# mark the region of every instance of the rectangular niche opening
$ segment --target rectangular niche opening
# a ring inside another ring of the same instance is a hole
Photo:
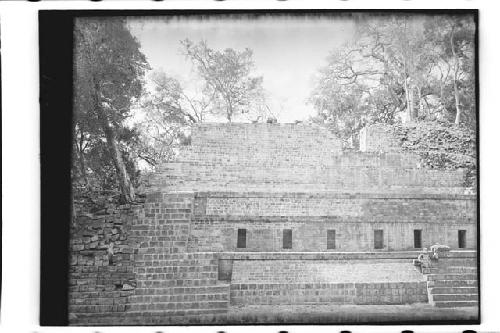
[[[461,248],[466,248],[466,230],[458,230],[458,247]]]
[[[418,229],[414,230],[414,248],[422,248],[422,231],[421,229]]]
[[[379,230],[374,230],[374,248],[377,249],[383,249],[384,245],[383,234],[383,230],[377,229]]]
[[[292,249],[292,230],[290,229],[284,229],[283,232],[283,249]]]
[[[327,230],[327,249],[335,249],[336,247],[335,239],[336,237],[336,231],[334,230]]]
[[[237,240],[237,248],[246,248],[246,229],[238,229]]]

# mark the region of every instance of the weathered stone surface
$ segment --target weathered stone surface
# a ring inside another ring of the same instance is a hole
[[[93,214],[81,210],[71,237],[70,311],[72,323],[102,322],[120,324],[224,323],[233,306],[320,304],[388,305],[427,302],[429,297],[424,277],[412,263],[422,249],[414,248],[414,230],[420,230],[422,248],[441,243],[450,246],[448,264],[456,260],[475,264],[476,230],[476,197],[463,189],[464,172],[421,169],[417,155],[400,152],[388,136],[375,128],[365,131],[365,152],[344,152],[338,139],[325,128],[287,124],[202,124],[193,129],[191,145],[183,148],[176,160],[163,166],[151,180],[151,188],[143,204],[102,207]],[[477,288],[477,282],[464,286],[469,280],[445,280],[451,271],[446,270],[428,281],[441,293],[455,287]],[[473,296],[438,296],[443,305],[473,303]],[[464,257],[457,257],[457,230],[465,231],[467,248]],[[285,229],[292,231],[292,249],[283,249],[283,233]],[[238,229],[245,229],[245,248],[237,248]],[[375,249],[374,230],[382,230],[382,247]],[[335,235],[334,248],[327,248],[327,233]],[[464,270],[469,278],[477,273]]]
[[[130,233],[131,224],[123,221],[137,220],[141,218],[142,205],[138,204],[134,208],[126,207],[99,210],[94,214],[100,214],[99,218],[94,219],[94,215],[87,213],[77,217],[71,231],[70,244],[73,244],[71,253],[69,279],[69,317],[70,323],[77,322],[80,316],[90,314],[98,315],[124,312],[129,296],[133,294],[135,280],[134,265],[134,258],[130,255],[113,255],[113,253],[133,253],[136,246],[136,242]],[[115,235],[123,236],[124,242],[113,240],[111,229],[115,231]],[[93,222],[88,224],[89,216]]]
[[[432,170],[419,167],[420,159],[416,154],[404,153],[399,149],[384,150],[374,149],[364,152],[342,152],[340,140],[325,128],[302,125],[282,124],[203,124],[193,128],[193,139],[191,145],[182,148],[176,160],[163,166],[152,181],[153,188],[161,192],[176,191],[261,191],[273,192],[330,191],[355,193],[372,192],[409,193],[464,193],[463,185],[465,174],[463,170]],[[381,140],[376,133],[372,133],[367,141]]]
[[[365,152],[402,152],[399,141],[394,134],[393,128],[384,124],[376,124],[363,128],[360,132],[360,151]]]

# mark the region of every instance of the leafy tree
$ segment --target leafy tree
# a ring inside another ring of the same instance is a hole
[[[314,120],[316,122],[330,124],[332,128],[343,137],[349,137],[351,133],[360,129],[366,122],[370,112],[366,104],[360,102],[365,92],[361,86],[350,86],[338,84],[328,79],[328,74],[323,77],[324,81],[315,89],[315,94],[311,98],[312,103],[317,110],[322,110]]]
[[[445,169],[449,170],[464,169],[465,173],[464,186],[471,187],[474,192],[477,182],[477,173],[476,154],[477,150],[475,130],[461,126],[449,126],[449,123],[436,121],[421,121],[401,126],[400,124],[393,126],[395,135],[401,142],[402,149],[420,155],[421,159],[421,166],[433,169]]]
[[[186,93],[178,80],[168,76],[165,72],[157,70],[152,72],[149,76],[149,87],[138,102],[138,107],[142,112],[143,118],[134,125],[139,137],[134,142],[134,150],[139,158],[147,162],[150,168],[154,168],[158,165],[169,160],[174,154],[174,148],[183,143],[188,128],[195,123],[203,122],[210,102],[205,96],[195,98],[190,96]]]
[[[145,71],[148,67],[145,57],[139,50],[140,45],[127,28],[124,19],[116,18],[111,19],[87,18],[75,20],[75,49],[74,110],[75,120],[74,133],[75,154],[80,166],[80,174],[85,175],[88,169],[93,173],[109,174],[109,164],[115,171],[116,182],[125,201],[130,201],[134,199],[134,189],[130,177],[131,159],[124,143],[131,138],[124,123],[130,114],[131,106],[141,93],[143,84],[142,79]],[[90,159],[94,165],[85,165]]]
[[[429,44],[435,45],[438,61],[437,65],[441,74],[439,85],[441,99],[447,110],[450,110],[454,117],[454,123],[458,125],[464,122],[469,125],[475,126],[475,80],[474,57],[474,46],[475,24],[470,16],[454,16],[444,17],[438,16],[428,19],[425,23],[425,38]]]
[[[403,15],[368,18],[362,16],[356,23],[356,31],[354,39],[333,52],[327,58],[327,64],[319,71],[309,100],[319,114],[315,119],[329,124],[339,130],[339,134],[345,137],[355,137],[361,125],[376,122],[393,123],[399,121],[398,117],[405,115],[407,120],[414,121],[425,119],[442,119],[435,114],[449,109],[454,115],[454,122],[458,124],[463,122],[464,107],[468,102],[470,110],[474,108],[473,40],[474,24],[468,17],[440,16],[426,18]],[[469,123],[474,112],[469,111],[465,117]],[[436,98],[440,101],[437,105]]]
[[[252,59],[253,51],[247,48],[243,51],[239,52],[231,48],[220,51],[213,50],[203,41],[196,44],[188,39],[181,41],[185,56],[192,61],[196,68],[199,75],[204,80],[204,94],[209,97],[212,106],[210,111],[215,114],[222,114],[230,123],[237,115],[249,113],[251,111],[259,111],[265,108],[264,92],[262,86],[263,80],[262,76],[252,76],[251,74],[254,64]]]
[[[164,114],[165,118],[174,123],[185,124],[201,122],[204,120],[210,101],[206,96],[194,97],[189,96],[185,91],[178,80],[168,76],[164,71],[155,71],[150,74],[150,79],[153,86],[152,91],[145,94],[142,106],[149,109],[161,110]]]

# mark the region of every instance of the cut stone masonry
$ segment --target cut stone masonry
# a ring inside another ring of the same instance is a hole
[[[182,148],[175,160],[161,167],[152,179],[146,202],[131,215],[116,213],[114,219],[91,217],[102,224],[73,233],[72,246],[71,324],[106,323],[110,312],[124,324],[146,324],[227,323],[234,307],[276,305],[327,304],[354,305],[431,303],[438,307],[477,306],[476,239],[476,197],[465,190],[463,170],[429,170],[420,167],[419,156],[400,151],[387,129],[377,125],[362,132],[362,152],[343,152],[339,139],[326,128],[300,124],[201,124],[193,127],[191,144]],[[442,259],[422,271],[412,263],[422,249],[434,244],[445,244],[451,247],[450,258]],[[108,237],[119,239],[119,254],[108,255]],[[291,230],[291,247],[285,246],[284,230]],[[76,224],[86,225],[88,221],[81,218]]]

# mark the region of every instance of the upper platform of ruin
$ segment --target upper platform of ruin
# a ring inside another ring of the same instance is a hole
[[[192,130],[190,145],[183,146],[175,159],[160,168],[153,183],[157,190],[165,192],[176,191],[221,192],[295,192],[380,193],[392,193],[405,195],[461,195],[467,193],[464,183],[465,170],[439,170],[422,168],[419,155],[402,151],[398,142],[383,125],[375,125],[363,129],[360,134],[360,151],[343,150],[341,140],[327,128],[318,125],[306,124],[281,124],[257,123],[253,124],[233,123],[203,123],[195,126]]]

